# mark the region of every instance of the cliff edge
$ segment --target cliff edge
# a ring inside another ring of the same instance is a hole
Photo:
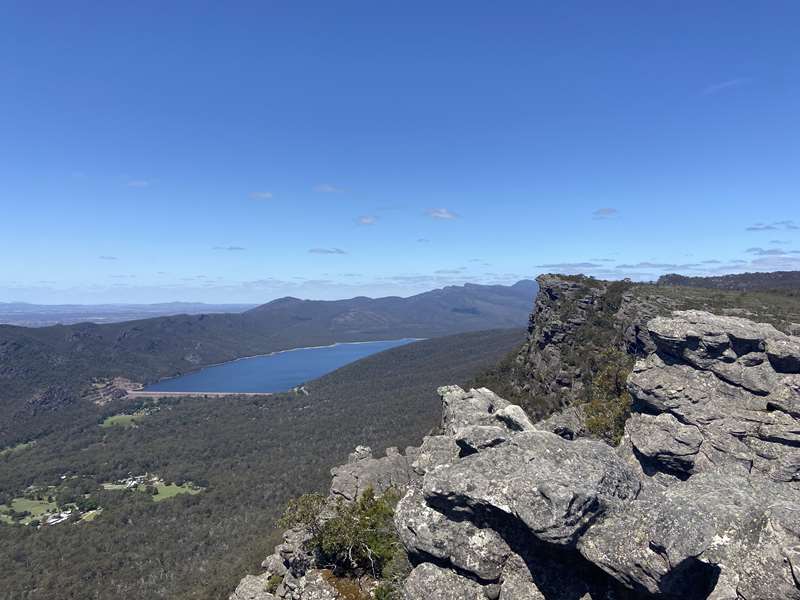
[[[400,493],[393,517],[396,533],[413,568],[396,588],[381,588],[381,598],[507,600],[526,599],[577,600],[666,598],[671,599],[757,600],[800,599],[800,340],[768,324],[690,309],[651,318],[637,331],[620,328],[621,339],[636,340],[639,356],[626,382],[634,404],[619,447],[582,437],[555,417],[535,424],[522,409],[486,389],[441,388],[442,416],[438,435],[427,436],[420,447],[375,458],[368,449],[358,448],[346,465],[334,469],[330,494],[322,503],[322,512],[355,501],[364,494]],[[298,527],[286,532],[283,543],[264,563],[265,573],[244,578],[230,600],[312,600],[379,597],[377,583],[365,572],[351,595],[309,545],[314,532]],[[542,328],[542,340],[553,336]],[[569,327],[568,315],[558,318]]]

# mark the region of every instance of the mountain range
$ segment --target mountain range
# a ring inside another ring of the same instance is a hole
[[[0,325],[0,411],[9,417],[0,422],[0,445],[38,434],[39,426],[52,427],[54,414],[90,395],[93,382],[120,377],[142,384],[236,358],[299,347],[408,337],[427,338],[472,331],[524,326],[538,288],[536,282],[524,280],[510,286],[470,284],[446,287],[409,297],[357,298],[333,301],[303,300],[291,297],[281,298],[242,313],[179,315],[107,324],[85,323],[34,328]]]

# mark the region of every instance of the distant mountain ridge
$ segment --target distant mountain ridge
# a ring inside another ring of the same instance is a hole
[[[22,302],[0,302],[0,324],[8,324],[29,327],[41,327],[58,324],[74,324],[87,322],[100,323],[110,323],[181,314],[236,313],[253,308],[255,304],[212,304],[196,302],[175,302],[144,304],[95,304],[91,305],[75,304],[37,304]]]
[[[658,285],[665,285],[746,291],[767,290],[800,290],[800,271],[776,271],[763,273],[762,272],[744,273],[717,276],[695,277],[676,274],[669,274],[661,276],[658,280]]]
[[[56,424],[63,408],[72,407],[82,411],[80,399],[88,396],[92,380],[122,377],[140,382],[148,382],[241,357],[306,346],[410,337],[428,338],[472,331],[524,327],[539,286],[528,280],[509,286],[466,285],[445,287],[406,298],[392,297],[373,299],[362,297],[332,302],[281,298],[239,314],[180,315],[106,324],[85,323],[35,328],[0,325],[0,416],[0,447],[18,437],[29,437],[48,423]]]

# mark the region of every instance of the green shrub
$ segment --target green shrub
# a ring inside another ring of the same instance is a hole
[[[613,445],[617,445],[622,438],[625,423],[630,414],[632,400],[626,386],[626,380],[631,371],[633,364],[633,358],[618,349],[610,348],[600,353],[597,360],[599,369],[593,379],[591,387],[591,399],[583,406],[586,417],[586,427],[589,432],[603,439]]]
[[[377,579],[394,569],[401,560],[398,555],[406,556],[396,533],[393,521],[394,509],[400,496],[391,490],[378,497],[372,488],[367,488],[356,502],[350,503],[339,498],[332,506],[326,507],[325,498],[317,494],[308,494],[290,502],[280,524],[285,527],[304,526],[311,532],[310,547],[317,555],[318,564],[331,566],[337,575],[356,574],[360,571],[369,573]]]
[[[283,577],[279,575],[275,574],[270,576],[267,582],[265,589],[267,593],[275,593],[280,585],[283,581]]]

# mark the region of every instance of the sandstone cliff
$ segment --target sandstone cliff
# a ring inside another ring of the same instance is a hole
[[[655,598],[733,600],[800,599],[800,340],[766,324],[699,311],[677,311],[667,316],[619,321],[618,336],[639,357],[627,383],[634,405],[619,448],[581,437],[564,414],[534,424],[521,409],[486,389],[441,388],[442,414],[439,434],[426,437],[420,447],[374,459],[368,449],[358,448],[348,464],[334,470],[329,503],[340,497],[351,502],[365,489],[402,491],[393,520],[413,568],[400,591],[405,600],[438,599],[512,600],[521,599],[580,600]],[[283,543],[264,563],[265,573],[243,579],[231,600],[319,600],[345,597],[307,549],[308,531],[288,530]],[[557,293],[574,294],[580,307],[570,314],[544,318],[554,304],[540,298],[532,326],[532,342],[547,345],[574,335],[610,290],[577,289],[565,284]],[[581,379],[555,351],[542,356],[529,345],[527,354],[535,356],[554,397],[579,393]],[[623,288],[614,315],[627,314]]]

